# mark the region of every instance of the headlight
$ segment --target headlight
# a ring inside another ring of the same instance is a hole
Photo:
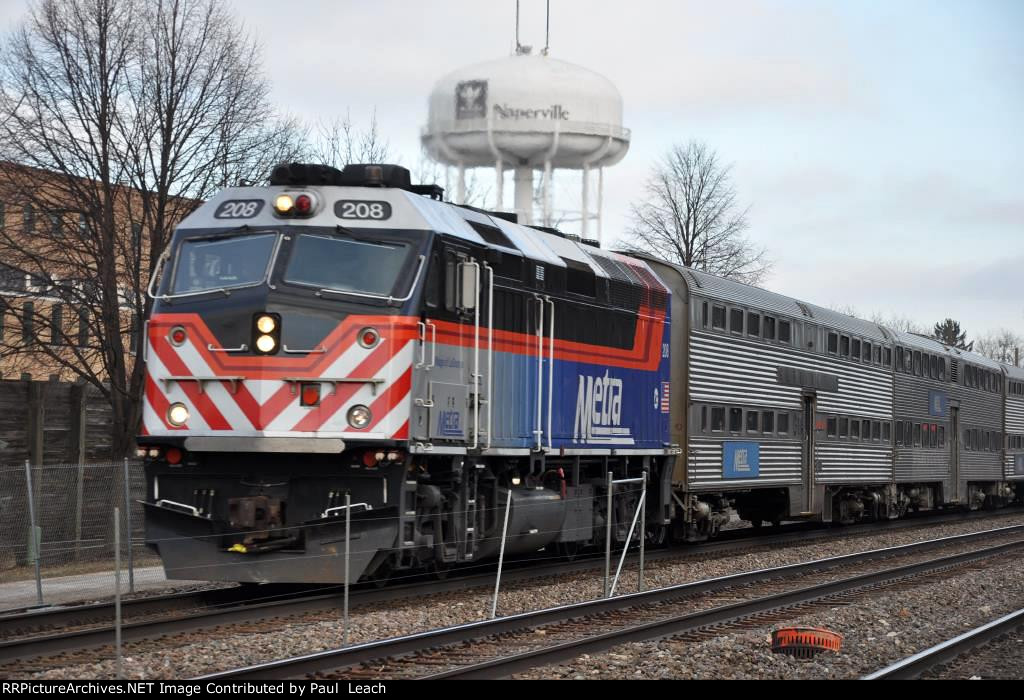
[[[274,203],[274,207],[277,212],[282,214],[290,212],[294,205],[294,200],[290,195],[284,194],[276,196]]]
[[[357,429],[364,429],[369,425],[372,419],[372,414],[369,408],[363,405],[356,405],[349,409],[347,415],[347,419],[350,426]]]
[[[189,412],[186,406],[182,403],[174,403],[169,407],[167,415],[169,421],[172,425],[180,427],[187,423],[189,416]]]
[[[271,335],[260,335],[256,342],[257,349],[261,352],[266,353],[272,352],[276,346],[276,341]]]
[[[266,334],[273,332],[276,327],[276,320],[271,316],[265,315],[258,318],[256,326],[260,332]]]

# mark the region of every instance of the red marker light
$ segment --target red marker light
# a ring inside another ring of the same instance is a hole
[[[365,328],[360,332],[359,341],[362,346],[366,348],[371,348],[377,345],[380,339],[379,333],[374,328]]]
[[[175,346],[179,346],[185,343],[187,336],[186,331],[180,327],[175,327],[170,334],[170,340]]]
[[[296,197],[294,205],[295,211],[299,214],[308,214],[311,212],[313,204],[312,198],[309,195],[303,194]]]
[[[301,397],[301,405],[306,406],[315,406],[319,404],[321,396],[320,384],[305,384],[302,386]]]
[[[371,449],[364,452],[362,457],[362,461],[364,465],[368,468],[373,468],[377,466],[378,462],[376,455],[376,451]]]
[[[165,458],[168,463],[174,465],[181,463],[183,456],[182,451],[176,447],[169,447],[165,454]]]

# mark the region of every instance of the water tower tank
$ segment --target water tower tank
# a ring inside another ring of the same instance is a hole
[[[622,97],[611,81],[592,71],[548,56],[520,54],[459,69],[438,81],[430,96],[428,123],[421,135],[424,148],[435,161],[457,168],[459,175],[455,201],[462,204],[465,198],[465,168],[495,167],[497,182],[497,209],[503,208],[502,198],[504,170],[513,169],[515,178],[515,210],[523,223],[534,223],[534,170],[541,170],[542,223],[550,226],[552,213],[551,179],[554,168],[583,170],[581,228],[586,238],[590,219],[597,220],[599,237],[604,167],[619,162],[629,148],[629,131],[622,126]],[[598,171],[598,198],[596,212],[589,210],[590,171]]]

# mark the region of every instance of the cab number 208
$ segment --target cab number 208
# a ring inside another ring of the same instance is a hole
[[[338,218],[347,219],[358,219],[385,220],[391,217],[391,206],[388,202],[380,201],[366,201],[342,200],[335,203],[335,214]]]

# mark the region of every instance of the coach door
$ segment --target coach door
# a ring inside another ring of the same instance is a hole
[[[945,496],[945,501],[962,502],[960,490],[960,443],[959,414],[959,406],[950,404],[950,438],[949,442],[951,451],[950,460],[950,474],[952,482],[952,493]]]
[[[815,515],[814,498],[815,429],[814,425],[816,397],[812,394],[805,394],[802,398],[803,402],[802,439],[802,471],[804,491],[803,515]]]

